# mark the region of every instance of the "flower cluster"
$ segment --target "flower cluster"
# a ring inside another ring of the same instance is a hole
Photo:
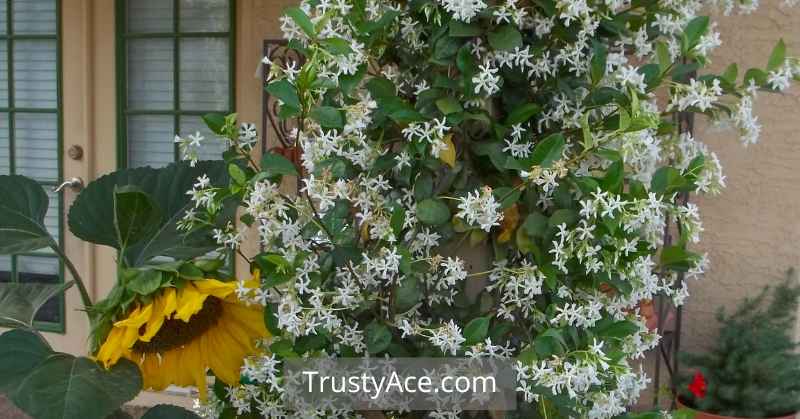
[[[452,356],[516,358],[519,399],[546,410],[553,404],[575,417],[608,418],[624,412],[650,381],[633,363],[658,344],[659,336],[647,326],[641,303],[664,297],[680,306],[688,296],[687,279],[701,277],[708,260],[690,249],[703,232],[698,208],[686,200],[689,193],[717,194],[726,185],[720,161],[706,145],[675,123],[681,113],[698,113],[735,128],[744,144],[756,143],[761,128],[752,110],[757,91],[781,91],[800,75],[798,61],[777,46],[766,69],[751,69],[742,79],[733,68],[720,75],[693,76],[692,69],[702,67],[721,40],[708,18],[698,14],[705,2],[690,0],[662,0],[647,6],[623,0],[560,0],[549,2],[450,0],[414,2],[341,0],[303,2],[280,20],[284,36],[304,60],[280,65],[270,62],[268,92],[280,102],[280,116],[296,123],[293,148],[265,155],[259,164],[248,155],[257,136],[253,127],[228,119],[218,130],[238,154],[228,157],[230,187],[214,188],[201,178],[190,193],[194,206],[179,225],[190,232],[198,225],[213,225],[218,244],[246,259],[262,278],[260,288],[238,284],[239,299],[263,306],[273,337],[263,343],[267,355],[246,361],[242,383],[202,409],[210,417],[222,405],[239,413],[273,417],[287,414],[279,362],[286,357]],[[239,222],[219,226],[214,221],[232,200],[240,204]],[[355,413],[318,410],[303,417],[351,417]],[[665,242],[663,233],[679,227],[681,241]],[[750,7],[724,1],[726,11],[752,12]],[[481,250],[484,260],[462,254],[468,244]],[[456,411],[431,412],[429,417],[460,417]],[[258,241],[258,246],[242,246],[247,237]],[[181,150],[193,145],[180,139]]]

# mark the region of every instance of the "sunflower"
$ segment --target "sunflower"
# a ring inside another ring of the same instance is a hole
[[[189,281],[181,288],[163,287],[155,293],[149,303],[138,305],[121,320],[115,323],[97,353],[96,358],[107,368],[111,367],[121,358],[126,358],[138,364],[142,373],[145,389],[162,390],[171,384],[182,386],[197,386],[202,400],[206,400],[206,370],[210,369],[216,376],[229,385],[239,383],[240,369],[246,357],[257,352],[255,341],[268,336],[263,320],[262,308],[255,306],[249,306],[236,297],[236,282],[224,282],[213,279]],[[248,286],[257,286],[259,277],[257,270]]]

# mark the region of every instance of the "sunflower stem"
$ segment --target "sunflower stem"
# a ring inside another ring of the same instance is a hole
[[[82,302],[86,310],[92,307],[92,301],[83,280],[75,266],[59,246],[54,242],[50,244],[51,249],[61,258],[76,283],[81,296]]]

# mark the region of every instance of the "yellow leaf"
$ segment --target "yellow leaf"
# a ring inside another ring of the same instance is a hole
[[[501,224],[501,232],[498,237],[498,243],[504,243],[509,241],[512,237],[512,235],[519,224],[520,216],[518,206],[519,205],[515,204],[505,210],[503,220]]]
[[[451,168],[455,166],[456,152],[455,146],[452,140],[453,134],[448,134],[443,138],[443,142],[446,144],[447,148],[441,151],[440,152],[439,159],[443,162],[449,165]]]

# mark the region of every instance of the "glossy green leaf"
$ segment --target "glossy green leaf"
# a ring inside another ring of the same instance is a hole
[[[542,166],[543,167],[550,167],[553,163],[561,158],[563,149],[565,145],[565,140],[562,134],[558,133],[549,136],[536,145],[533,151],[532,156],[533,164]]]
[[[350,46],[349,42],[341,38],[335,37],[320,40],[319,42],[326,50],[334,55],[346,55],[354,52]]]
[[[653,192],[663,194],[669,194],[678,190],[686,185],[686,180],[677,169],[667,166],[658,169],[652,177],[650,190]]]
[[[345,122],[345,118],[343,112],[336,108],[329,106],[319,106],[312,109],[309,116],[314,120],[319,123],[321,127],[333,129],[343,129]]]
[[[299,111],[301,108],[300,100],[295,86],[285,79],[274,81],[267,85],[266,89],[268,93],[281,101],[286,106]]]
[[[538,212],[533,212],[527,216],[523,224],[523,228],[528,235],[532,237],[543,237],[547,229],[548,225],[548,218],[540,213]]]
[[[447,115],[464,111],[460,103],[457,99],[450,97],[444,97],[436,101],[436,105],[438,109],[443,113],[441,114]]]
[[[303,31],[308,36],[313,38],[316,34],[315,28],[313,23],[308,16],[303,10],[298,7],[292,7],[285,10],[285,15],[289,16]]]
[[[684,31],[684,52],[688,51],[695,47],[699,42],[701,37],[707,33],[710,23],[709,16],[698,16],[691,20],[687,25]]]
[[[450,220],[450,216],[451,214],[448,206],[444,202],[439,199],[433,198],[428,198],[417,203],[417,217],[423,224],[435,226],[444,224]]]
[[[528,103],[523,105],[515,107],[509,114],[505,122],[506,125],[509,126],[517,124],[522,124],[527,122],[534,116],[541,112],[541,108],[538,104],[534,103]]]
[[[407,276],[403,278],[394,295],[395,312],[399,313],[403,313],[409,310],[422,301],[422,291],[419,280],[416,276]]]
[[[42,186],[32,179],[18,175],[2,175],[0,179],[0,196],[4,196],[0,203],[0,254],[6,254],[35,251],[47,247],[55,242],[45,226],[44,219],[48,209],[49,199]]]
[[[493,49],[506,51],[508,50],[512,50],[517,47],[522,46],[522,37],[519,31],[511,25],[506,24],[498,27],[492,32],[488,33],[488,39],[489,43]]]
[[[484,341],[488,334],[490,319],[489,317],[479,317],[470,321],[464,328],[465,345],[473,345]]]
[[[374,321],[367,326],[365,331],[367,351],[371,354],[377,354],[386,350],[391,342],[392,336],[389,328],[385,325],[376,321]]]
[[[596,41],[593,46],[593,54],[590,63],[590,76],[593,84],[595,85],[601,81],[605,75],[608,51],[604,45]]]
[[[267,175],[267,177],[273,179],[282,176],[298,176],[299,174],[294,164],[290,161],[281,155],[273,153],[266,153],[262,156],[261,163],[261,171]]]
[[[773,49],[769,58],[768,63],[766,70],[769,72],[778,70],[784,65],[786,58],[786,46],[783,40],[784,39],[780,39]]]

